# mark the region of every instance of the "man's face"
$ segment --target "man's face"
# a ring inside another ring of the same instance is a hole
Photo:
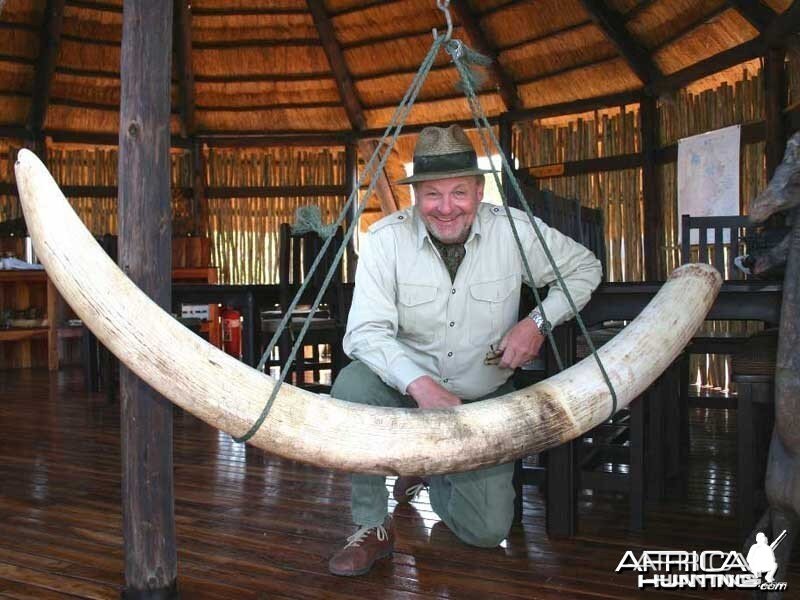
[[[430,234],[444,243],[453,243],[464,242],[467,238],[479,205],[483,197],[484,177],[467,176],[420,182],[415,185],[416,205],[420,215]]]

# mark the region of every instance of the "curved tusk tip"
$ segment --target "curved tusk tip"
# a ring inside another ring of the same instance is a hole
[[[36,154],[27,148],[23,148],[19,150],[17,157],[17,164],[24,165],[36,164],[37,162],[41,162]]]

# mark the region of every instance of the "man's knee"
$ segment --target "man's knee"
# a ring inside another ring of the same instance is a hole
[[[331,393],[332,397],[349,401],[360,402],[359,398],[363,395],[363,391],[365,382],[364,378],[369,376],[371,372],[368,367],[359,361],[354,360],[339,372],[332,386]]]
[[[487,548],[497,547],[507,536],[510,530],[513,518],[513,505],[509,514],[505,511],[496,512],[487,516],[479,523],[471,523],[468,530],[463,528],[461,537],[463,541],[471,545]]]
[[[338,373],[331,390],[331,396],[335,398],[361,404],[378,405],[392,405],[397,404],[388,397],[396,395],[396,391],[388,386],[365,364],[358,360],[354,360]]]

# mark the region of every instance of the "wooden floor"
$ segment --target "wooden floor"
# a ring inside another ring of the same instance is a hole
[[[626,496],[582,494],[580,535],[570,540],[550,540],[545,536],[543,500],[536,488],[526,490],[523,524],[515,526],[503,548],[488,550],[467,547],[439,527],[425,495],[411,506],[392,508],[398,524],[397,552],[361,578],[337,578],[326,573],[327,557],[351,531],[348,476],[265,456],[261,451],[246,448],[177,409],[175,415],[176,512],[179,555],[179,584],[183,598],[265,599],[270,598],[406,599],[435,598],[635,598],[645,595],[636,591],[634,574],[613,572],[626,550],[657,549],[740,549],[731,504],[735,496],[732,437],[736,417],[721,410],[694,413],[692,426],[691,475],[686,499],[670,498],[648,512],[648,527],[642,535],[627,531]],[[85,393],[79,371],[66,370],[55,374],[27,370],[0,374],[0,598],[118,598],[124,580],[120,508],[119,410],[101,395]],[[745,592],[697,592],[693,595],[659,592],[656,597],[745,598]],[[788,579],[790,591],[800,589],[800,575],[796,566]]]

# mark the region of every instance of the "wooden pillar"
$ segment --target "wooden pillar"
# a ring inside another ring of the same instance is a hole
[[[169,309],[171,284],[170,106],[171,44],[173,3],[156,0],[125,0],[123,14],[119,151],[119,264],[129,277],[162,308]],[[177,598],[177,562],[175,536],[172,461],[172,405],[124,367],[120,368],[123,533],[125,549],[125,587],[122,598],[150,599]]]
[[[656,151],[658,144],[658,124],[657,101],[654,96],[645,96],[640,103],[640,127],[642,163],[642,187],[644,211],[644,246],[645,278],[649,281],[656,281],[662,279],[666,275],[661,272],[660,259],[660,252],[662,245],[663,231],[663,214],[659,196],[658,174],[656,166]]]
[[[192,227],[194,235],[203,237],[208,235],[208,205],[205,191],[206,191],[205,179],[206,171],[206,164],[204,146],[196,140],[193,140],[191,152],[192,156]]]
[[[786,101],[785,52],[785,48],[768,48],[765,57],[765,89],[766,155],[766,167],[767,181],[771,178],[782,159],[786,143],[786,133],[783,118],[783,111]]]
[[[358,164],[358,143],[350,141],[345,145],[345,188],[349,196],[357,186],[358,180],[357,174]],[[357,260],[354,247],[355,235],[351,238],[346,251],[347,261],[347,281],[352,283],[355,279],[355,272],[357,264]],[[344,221],[345,231],[353,221],[354,215],[358,207],[359,198],[357,195]]]
[[[503,115],[500,120],[499,125],[499,141],[501,149],[511,167],[514,168],[513,151],[513,122],[507,118],[507,115]],[[507,173],[504,170],[501,175],[501,183],[509,205],[514,208],[522,209],[521,199],[516,194],[511,184],[510,179]]]

